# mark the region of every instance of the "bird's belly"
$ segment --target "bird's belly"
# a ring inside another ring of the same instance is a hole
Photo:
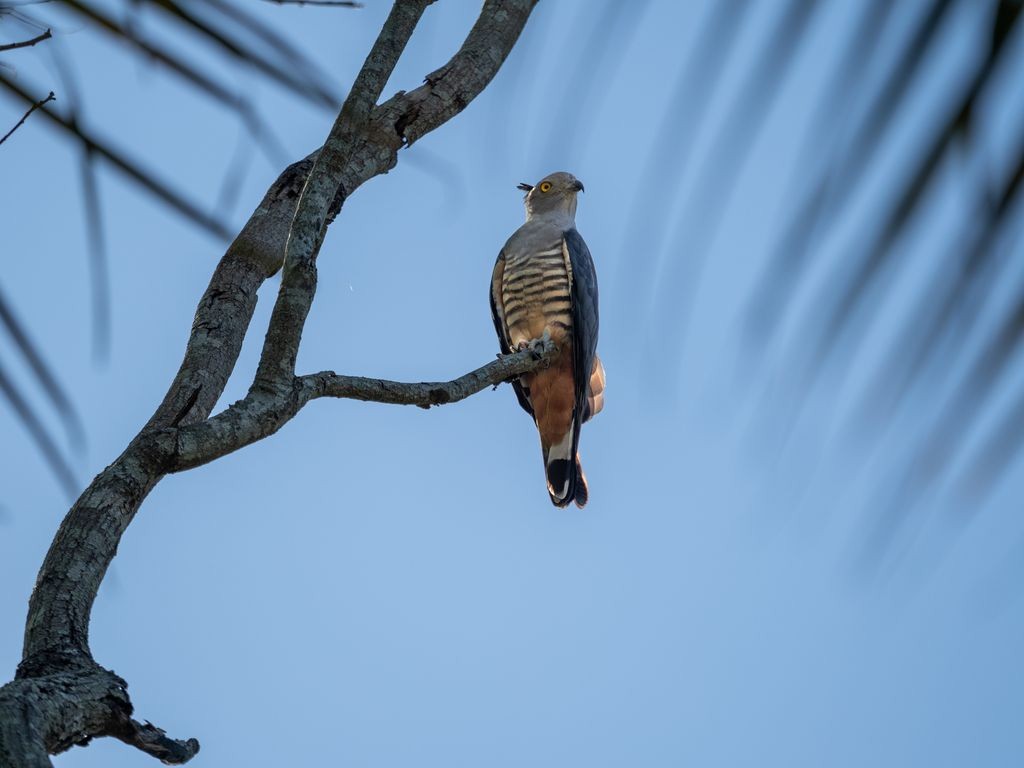
[[[521,318],[509,324],[509,332],[512,348],[516,348],[519,344],[541,338],[546,334],[560,347],[566,338],[571,327],[571,321],[568,312],[548,312],[541,303],[528,308]]]
[[[517,269],[512,269],[506,274],[503,289],[503,299],[506,316],[506,325],[512,347],[542,337],[546,333],[559,345],[567,337],[571,327],[569,284],[564,266],[557,264],[529,264]]]

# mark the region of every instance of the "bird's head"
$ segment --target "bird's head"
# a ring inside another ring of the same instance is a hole
[[[567,172],[556,172],[545,177],[535,185],[523,183],[517,187],[526,192],[525,201],[527,219],[540,216],[550,216],[554,218],[567,217],[571,223],[574,219],[577,203],[577,194],[585,189],[583,185],[575,176]]]

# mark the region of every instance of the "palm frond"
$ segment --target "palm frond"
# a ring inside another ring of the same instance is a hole
[[[772,106],[792,69],[797,54],[815,13],[823,5],[813,0],[790,0],[784,11],[776,18],[774,28],[766,35],[717,135],[712,149],[708,152],[678,216],[686,224],[677,226],[664,257],[654,304],[657,313],[652,324],[670,333],[677,348],[683,345],[693,299],[698,290],[707,253],[717,234],[720,223],[738,179]]]

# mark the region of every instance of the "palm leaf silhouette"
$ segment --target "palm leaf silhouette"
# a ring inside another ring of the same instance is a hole
[[[1005,91],[1023,0],[922,0],[917,4],[864,0],[839,45],[814,59],[828,74],[821,95],[807,98],[807,120],[798,164],[784,187],[778,232],[744,307],[740,340],[757,367],[774,355],[799,388],[809,391],[828,377],[840,378],[873,327],[874,310],[893,295],[895,279],[916,252],[904,242],[951,164],[984,157],[990,148],[976,126],[984,102]],[[1006,164],[970,194],[971,215],[921,278],[900,327],[884,340],[885,350],[848,416],[846,433],[867,432],[875,444],[887,438],[885,424],[895,423],[917,394],[928,393],[942,406],[909,441],[900,461],[894,463],[868,539],[882,549],[920,501],[944,485],[981,499],[999,484],[1019,456],[1024,425],[1024,384],[1013,379],[1024,327],[1024,282],[1011,257],[1019,241],[1024,142],[1018,142]],[[842,4],[840,0],[792,0],[768,6],[746,0],[719,0],[682,11],[700,30],[665,77],[664,99],[654,114],[660,122],[650,147],[637,153],[644,196],[627,205],[621,250],[654,255],[644,262],[621,260],[615,274],[621,295],[631,297],[635,321],[663,329],[679,354],[708,253],[789,74],[814,41],[819,20]],[[235,66],[324,110],[336,108],[340,96],[298,45],[259,20],[243,3],[226,0],[135,0],[130,7],[224,55]],[[677,3],[589,3],[576,21],[583,33],[573,40],[576,59],[558,85],[557,130],[544,139],[544,155],[561,157],[586,147],[585,120],[599,110],[624,51],[637,39],[644,22]],[[242,131],[278,162],[284,153],[265,119],[224,72],[213,72],[128,21],[113,19],[106,6],[86,0],[47,3],[87,24],[235,114]],[[83,148],[83,173],[97,275],[101,272],[102,236],[93,167],[100,162],[114,165],[167,206],[216,237],[227,237],[227,226],[186,191],[173,188],[109,138],[83,129],[73,109],[52,108],[44,116]],[[885,167],[884,153],[952,42],[948,30],[967,13],[986,13],[987,36],[977,41],[961,82],[949,88],[938,115],[914,128],[913,149],[895,167]],[[889,191],[853,241],[844,241],[840,257],[823,266],[816,256],[875,176],[882,175]],[[740,60],[739,86],[705,155],[695,155],[696,136],[707,130],[713,98]],[[37,383],[73,430],[68,401],[24,332],[17,347],[36,373]],[[969,454],[967,439],[995,405],[996,393],[1009,386],[1013,404]],[[1016,304],[1004,308],[991,323],[982,320],[996,287],[1015,282]],[[15,82],[0,70],[0,85],[27,105],[37,101],[42,89]],[[525,88],[523,59],[510,60],[508,76],[517,94]],[[241,148],[220,196],[229,200],[244,162]],[[758,13],[766,30],[746,52],[741,44]],[[34,437],[59,474],[52,437]],[[508,136],[508,104],[493,122],[498,136]],[[876,57],[879,41],[889,32],[895,49],[889,57]],[[802,318],[785,345],[782,325],[793,316]],[[441,177],[458,177],[443,164],[423,158]],[[40,421],[16,406],[27,429]],[[537,44],[527,35],[521,46],[535,53]],[[11,404],[25,398],[0,387]],[[95,288],[96,303],[106,302],[104,291]],[[19,9],[19,19],[42,25]],[[893,25],[899,13],[908,23]]]

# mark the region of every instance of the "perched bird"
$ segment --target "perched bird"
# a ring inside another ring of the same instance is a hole
[[[527,347],[532,340],[549,337],[559,351],[550,366],[522,376],[512,383],[521,406],[532,416],[539,431],[550,499],[559,508],[574,502],[582,508],[588,500],[588,486],[580,464],[578,449],[581,426],[603,408],[604,370],[596,351],[598,336],[598,287],[594,265],[588,247],[574,226],[578,194],[585,188],[573,175],[557,171],[534,185],[519,184],[525,193],[526,221],[507,241],[498,256],[492,275],[490,298],[493,319],[503,354]]]

